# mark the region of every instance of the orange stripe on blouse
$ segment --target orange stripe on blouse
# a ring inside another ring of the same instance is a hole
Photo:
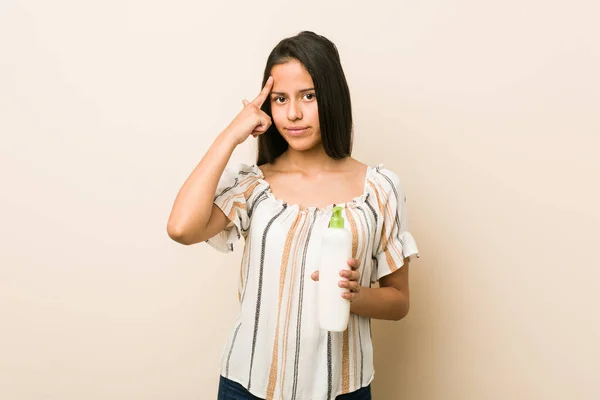
[[[282,368],[281,377],[281,388],[285,388],[285,383],[288,351],[289,335],[289,330],[291,322],[291,309],[293,294],[293,280],[290,284],[286,317],[286,322],[283,340],[284,348],[283,353],[284,355],[281,370]],[[299,254],[302,249],[302,244],[304,244],[307,238],[309,227],[307,214],[305,214],[300,231],[299,238],[296,242],[293,258],[292,271],[291,276],[296,276],[297,262],[300,259]]]
[[[288,232],[283,251],[280,269],[280,279],[278,301],[278,309],[276,321],[276,329],[272,353],[272,358],[268,383],[267,390],[267,400],[273,399],[276,385],[278,360],[279,340],[279,332],[282,298],[285,285],[285,279],[287,271],[287,266],[289,261],[290,249],[293,242],[295,231],[301,216],[299,212]]]

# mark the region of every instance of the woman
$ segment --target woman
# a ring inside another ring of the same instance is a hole
[[[397,175],[380,165],[371,167],[351,158],[352,120],[350,94],[335,44],[311,32],[303,32],[283,40],[271,52],[264,72],[263,89],[253,101],[244,100],[242,110],[217,138],[177,195],[168,223],[170,238],[187,245],[205,241],[223,252],[232,251],[234,242],[244,236],[245,242],[239,284],[240,313],[223,352],[219,399],[371,399],[370,384],[374,376],[370,318],[400,320],[409,310],[408,263],[410,257],[418,254],[416,243],[408,231],[404,194]],[[322,331],[319,327],[316,295],[320,238],[328,224],[334,205],[343,205],[346,224],[353,234],[353,258],[347,261],[352,271],[341,271],[339,286],[351,290],[341,295],[351,302],[351,316],[347,331],[340,333]],[[250,136],[259,139],[258,163],[233,169],[226,167],[234,148]],[[370,288],[378,280],[380,288]]]

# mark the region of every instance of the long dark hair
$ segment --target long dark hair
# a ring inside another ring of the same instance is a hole
[[[284,39],[273,49],[268,58],[263,77],[262,87],[264,87],[273,67],[297,59],[306,69],[313,79],[317,100],[320,129],[323,146],[328,156],[334,159],[341,159],[351,155],[352,147],[352,130],[353,126],[350,93],[336,46],[326,38],[309,31],[304,31],[295,36]],[[257,166],[272,162],[287,150],[288,144],[279,132],[273,123],[264,134],[259,136],[258,147]],[[263,103],[262,110],[272,118],[270,99]]]

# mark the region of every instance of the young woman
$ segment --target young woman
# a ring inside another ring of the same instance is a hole
[[[223,252],[232,251],[234,242],[242,237],[245,241],[239,281],[240,314],[223,351],[219,399],[284,399],[288,400],[371,399],[370,384],[374,375],[370,318],[399,320],[409,312],[408,260],[419,252],[407,228],[405,197],[397,175],[381,165],[369,166],[351,158],[352,120],[350,94],[335,44],[309,31],[296,36],[284,39],[271,52],[264,72],[262,92],[252,101],[244,100],[242,110],[217,138],[178,193],[168,223],[168,234],[177,242],[188,245],[205,241]],[[316,270],[321,238],[328,225],[334,205],[344,205],[344,219],[353,236],[352,259],[347,261],[352,271],[341,271],[339,286],[351,290],[342,295],[351,302],[351,316],[347,331],[340,333],[322,331],[318,323]],[[233,169],[226,167],[234,148],[250,136],[258,138],[258,163]],[[370,288],[377,280],[380,287]]]

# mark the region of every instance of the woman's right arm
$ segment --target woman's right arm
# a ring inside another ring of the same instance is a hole
[[[246,140],[249,135],[257,136],[265,132],[271,124],[271,118],[261,110],[261,106],[268,96],[273,85],[273,79],[269,78],[261,93],[252,102],[244,101],[244,108],[221,134],[220,134],[180,189],[175,200],[167,225],[168,235],[174,240],[182,244],[188,245],[204,241],[219,233],[228,225],[229,221],[225,215],[213,202],[220,179],[235,148]]]

